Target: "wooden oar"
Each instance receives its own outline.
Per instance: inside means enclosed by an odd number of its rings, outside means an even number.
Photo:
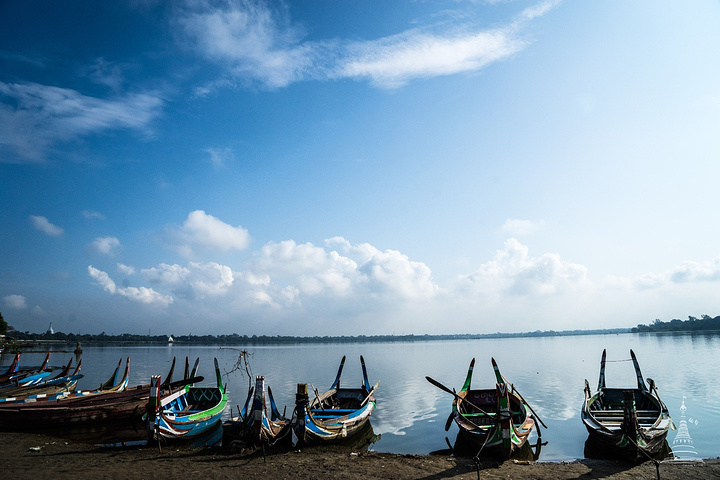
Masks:
[[[168,386],[171,390],[179,387],[183,387],[188,384],[192,384],[201,382],[205,379],[204,378],[203,376],[196,376],[198,377],[194,377],[186,379],[179,380],[171,383]]]
[[[315,394],[316,398],[321,410],[324,412],[325,410],[320,399],[320,396],[318,391],[316,387],[313,386],[315,385],[311,385],[311,387],[313,390]],[[344,356],[343,359],[344,361]],[[339,379],[339,374],[338,377]]]
[[[362,402],[361,401],[360,407],[361,407],[368,401],[370,397],[379,385],[380,383],[380,381],[378,381],[372,388],[369,392],[368,394]]]
[[[440,389],[448,393],[452,394],[455,398],[468,403],[471,406],[478,410],[482,413],[489,416],[489,414],[479,407],[471,402],[464,398],[459,396],[457,393],[445,386],[428,376],[425,376],[426,380]]]
[[[515,392],[524,404],[527,405],[530,410],[543,427],[547,429],[548,428],[542,420],[533,409],[520,393],[508,379],[503,376],[504,381],[511,384],[514,392]]]

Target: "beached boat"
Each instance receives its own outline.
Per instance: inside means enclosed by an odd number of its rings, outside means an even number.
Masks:
[[[37,382],[18,382],[14,385],[7,385],[0,389],[0,397],[4,398],[11,397],[15,398],[32,395],[49,394],[53,394],[63,392],[73,392],[79,379],[84,376],[79,373],[82,361],[79,362],[74,372],[70,373],[73,361],[72,357],[62,371],[52,378],[44,378]]]
[[[34,383],[38,383],[51,374],[51,370],[48,368],[48,364],[50,356],[50,352],[48,352],[42,364],[39,368],[31,368],[19,369],[20,352],[16,354],[11,364],[6,372],[0,375],[0,388],[5,387],[11,387],[21,385],[28,385]]]
[[[496,378],[495,388],[479,389],[470,389],[475,361],[474,357],[470,364],[465,381],[460,391],[455,393],[427,376],[428,381],[454,395],[451,413],[446,424],[447,431],[453,419],[459,428],[456,450],[467,450],[479,455],[508,459],[526,443],[530,434],[535,426],[535,421],[530,408],[519,393],[501,374],[495,360],[491,358]]]
[[[117,368],[109,380],[96,390],[88,391],[63,392],[51,395],[44,394],[13,398],[0,399],[0,428],[24,431],[29,430],[48,429],[61,426],[140,419],[145,412],[150,395],[150,384],[128,387],[129,357],[123,375],[120,379]],[[167,381],[163,385],[163,391],[172,391],[192,381],[184,379],[173,383]],[[173,377],[168,374],[168,381]]]
[[[181,390],[163,397],[159,376],[153,376],[151,380],[151,396],[148,407],[146,424],[149,438],[156,441],[163,440],[191,439],[198,436],[217,426],[221,419],[222,412],[227,404],[228,398],[216,358],[214,362],[217,383],[217,387],[186,385]]]
[[[298,384],[296,395],[296,406],[292,422],[294,431],[298,444],[306,444],[336,442],[352,436],[361,429],[370,419],[372,413],[376,407],[374,393],[379,385],[379,381],[370,389],[364,358],[360,357],[363,376],[363,383],[360,388],[351,388],[341,387],[340,382],[345,360],[343,355],[335,380],[329,390],[321,394],[311,385],[315,398],[309,399],[307,384]]]
[[[666,437],[669,429],[674,427],[667,408],[660,398],[653,379],[648,378],[646,387],[635,353],[630,350],[637,380],[637,388],[607,388],[605,382],[606,351],[603,350],[597,391],[593,394],[588,383],[585,379],[585,398],[581,412],[581,418],[589,433],[589,439],[593,441],[596,447],[604,450],[609,454],[633,461],[647,460],[661,454],[666,446]]]
[[[244,406],[239,412],[239,416],[223,423],[223,445],[233,450],[249,447],[269,447],[290,438],[291,420],[285,417],[284,411],[281,415],[274,400],[271,387],[267,386],[267,396],[264,376],[256,376],[255,386],[250,388]]]

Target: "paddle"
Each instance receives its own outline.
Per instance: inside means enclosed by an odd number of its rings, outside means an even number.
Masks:
[[[188,384],[192,384],[201,382],[205,379],[204,378],[203,376],[199,376],[191,378],[185,379],[184,379],[173,382],[166,386],[171,390],[179,387],[183,387]]]
[[[314,385],[310,385],[313,390],[314,391],[317,402],[320,407],[320,409],[324,412],[325,410],[320,400],[320,396],[318,391]],[[339,374],[338,377],[339,379]]]
[[[547,429],[548,428],[542,420],[533,409],[520,393],[508,379],[503,376],[503,380],[507,383],[511,383],[513,390],[518,396],[525,405],[527,405],[530,410],[543,427]]]
[[[360,407],[361,407],[368,401],[370,397],[379,385],[380,383],[380,381],[378,381],[372,388],[368,394],[362,402],[361,401]]]
[[[452,394],[456,398],[462,401],[466,402],[471,406],[478,410],[482,413],[486,415],[490,415],[481,408],[460,396],[457,393],[445,386],[428,376],[425,376],[426,380],[440,389],[446,392]]]

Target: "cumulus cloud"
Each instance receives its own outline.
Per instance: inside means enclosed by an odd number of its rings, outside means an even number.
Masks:
[[[26,298],[23,295],[13,294],[12,295],[8,295],[3,298],[4,304],[7,308],[15,309],[20,310],[27,308]]]
[[[381,251],[368,244],[352,245],[341,237],[336,237],[325,242],[329,246],[338,245],[343,254],[335,250],[327,251],[310,243],[298,244],[291,240],[268,244],[263,247],[260,256],[253,265],[253,270],[268,273],[271,277],[288,281],[303,294],[308,295],[330,294],[344,296],[350,294],[402,300],[432,297],[440,288],[432,281],[430,269],[423,263],[412,261],[405,255],[397,251],[389,250]]]
[[[163,102],[156,94],[126,94],[113,99],[105,99],[87,96],[75,90],[33,83],[0,83],[0,152],[4,149],[8,149],[15,155],[0,155],[0,161],[20,163],[40,162],[44,160],[46,151],[54,144],[110,130],[127,129],[145,131],[150,122],[160,114]]]
[[[173,297],[160,294],[151,288],[143,287],[118,287],[106,272],[97,269],[92,266],[88,266],[88,273],[93,280],[106,291],[113,295],[119,295],[138,303],[162,307],[166,307],[173,303]]]
[[[232,250],[244,250],[250,244],[250,236],[247,230],[240,226],[234,227],[201,210],[197,210],[190,213],[181,227],[173,232],[173,236],[176,243],[176,249],[184,256],[190,258],[194,256],[198,248],[213,251],[226,252]]]
[[[493,259],[483,265],[475,272],[459,276],[459,283],[460,289],[470,293],[495,295],[500,294],[540,296],[547,296],[588,284],[587,269],[584,265],[563,261],[558,254],[546,253],[538,257],[530,257],[528,248],[513,238],[505,241],[505,249],[497,251]]]
[[[223,296],[234,283],[234,275],[230,267],[213,262],[204,263],[196,262],[190,262],[188,266],[161,264],[157,267],[141,270],[141,275],[149,282],[168,287],[191,298],[203,298],[209,296]]]
[[[105,237],[98,237],[91,243],[91,247],[97,252],[101,254],[110,255],[114,253],[121,246],[120,241],[115,237],[107,236]]]
[[[218,3],[207,1],[193,2],[192,7],[178,11],[176,21],[185,41],[204,57],[223,66],[231,79],[256,82],[268,88],[284,87],[294,82],[315,79],[365,79],[380,87],[395,88],[415,79],[477,71],[493,63],[506,59],[525,48],[528,43],[519,36],[528,22],[548,12],[558,2],[543,2],[525,9],[503,27],[483,30],[469,25],[448,30],[444,25],[414,29],[378,39],[356,41],[342,40],[306,41],[303,27],[289,20],[288,11],[280,7],[272,8],[263,2],[247,0]],[[205,84],[197,93],[204,96],[215,87],[233,84],[226,79]]]
[[[42,216],[33,216],[35,215],[29,217],[32,224],[36,229],[50,236],[60,236],[64,234],[64,230],[60,227],[53,224],[48,221],[46,217]]]

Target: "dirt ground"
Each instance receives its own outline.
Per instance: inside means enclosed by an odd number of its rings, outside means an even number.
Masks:
[[[657,479],[656,466],[650,462],[639,465],[608,461],[590,460],[555,463],[506,461],[500,465],[487,461],[478,467],[469,459],[461,459],[446,455],[398,455],[385,453],[341,451],[330,448],[310,448],[263,455],[261,451],[237,454],[227,454],[217,449],[192,449],[166,445],[160,452],[157,446],[107,448],[36,434],[0,432],[0,470],[3,478],[36,480],[46,474],[52,479],[86,477],[119,479],[196,478],[243,478],[304,479],[336,478],[349,479],[390,478],[394,480],[411,479],[573,479]],[[702,462],[682,463],[664,462],[659,465],[660,478],[664,480],[708,479],[720,478],[720,460],[713,459]]]

